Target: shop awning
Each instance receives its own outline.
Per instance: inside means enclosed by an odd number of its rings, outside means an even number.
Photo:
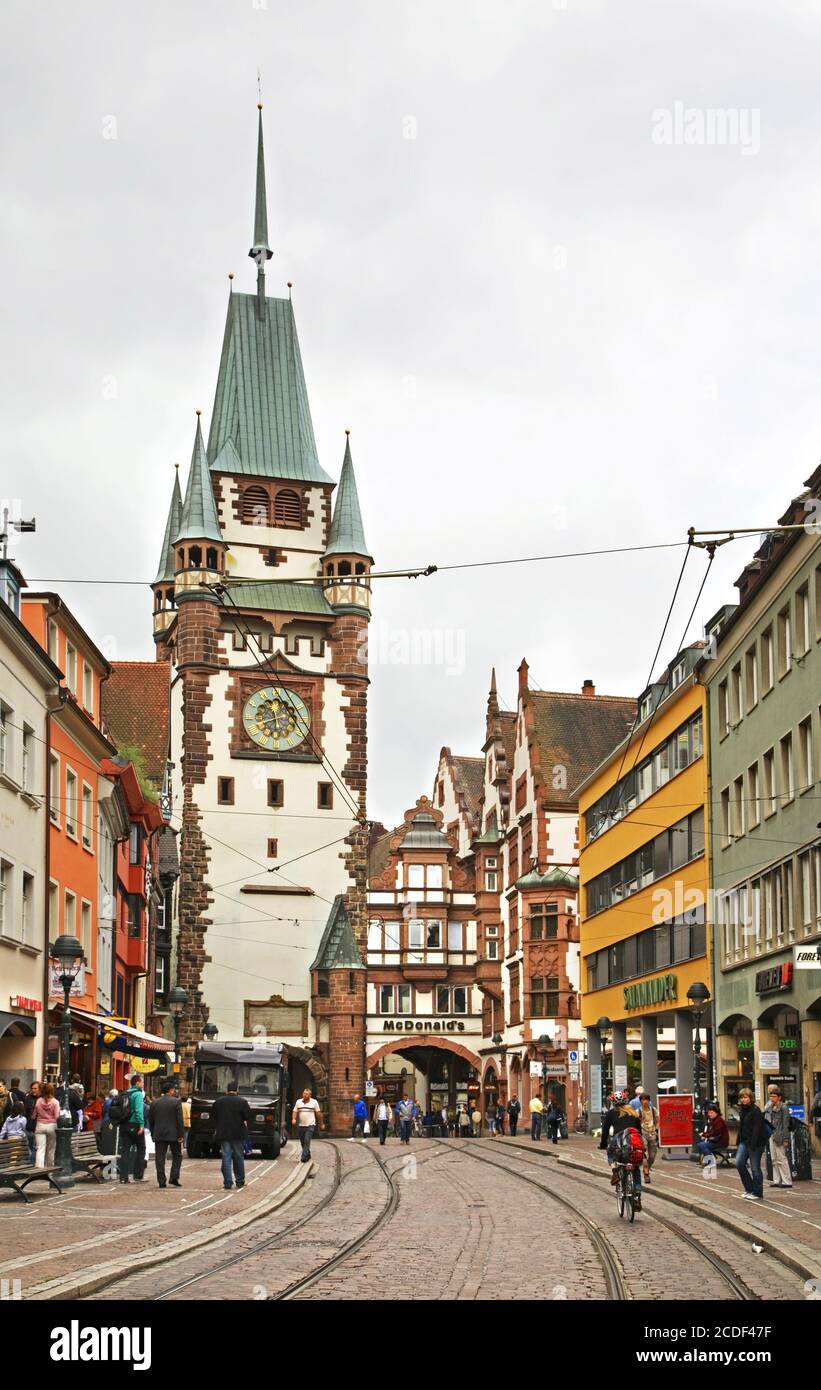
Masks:
[[[173,1043],[168,1039],[139,1030],[123,1023],[117,1019],[102,1015],[96,1015],[81,1009],[71,1008],[71,1018],[98,1025],[100,1044],[108,1050],[146,1058],[166,1058],[173,1055]]]
[[[6,1036],[29,1037],[36,1036],[37,1028],[37,1018],[26,1015],[18,1015],[13,1013],[0,1011],[0,1037]]]

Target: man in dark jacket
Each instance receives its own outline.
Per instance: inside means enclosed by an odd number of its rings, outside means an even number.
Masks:
[[[745,1200],[763,1201],[763,1180],[761,1161],[766,1139],[764,1117],[760,1108],[756,1105],[752,1091],[743,1088],[738,1096],[739,1124],[737,1139],[736,1166],[745,1191]]]
[[[148,1113],[148,1126],[155,1145],[155,1160],[158,1186],[163,1189],[166,1185],[166,1156],[170,1147],[171,1153],[170,1184],[179,1188],[182,1157],[182,1142],[184,1135],[182,1107],[176,1084],[170,1080],[162,1085],[160,1097],[152,1101]]]
[[[511,1137],[516,1137],[519,1116],[521,1112],[521,1105],[517,1097],[514,1094],[508,1102],[507,1107],[507,1112],[509,1123],[509,1130]]]
[[[212,1109],[215,1138],[221,1145],[223,1182],[226,1191],[233,1187],[232,1177],[236,1179],[237,1189],[245,1186],[244,1143],[252,1118],[250,1107],[244,1097],[239,1097],[237,1083],[231,1080],[228,1085],[226,1095],[218,1097]]]
[[[24,1101],[24,1110],[26,1117],[26,1136],[28,1144],[31,1163],[35,1162],[36,1153],[35,1138],[35,1124],[34,1109],[37,1101],[40,1097],[40,1083],[34,1080]]]

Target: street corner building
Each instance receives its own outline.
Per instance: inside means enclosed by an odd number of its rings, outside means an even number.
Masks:
[[[640,1081],[655,1099],[660,1085],[691,1093],[694,1079],[693,1021],[688,989],[701,984],[709,996],[707,755],[706,750],[706,693],[697,673],[705,645],[697,641],[678,653],[663,672],[639,697],[634,726],[578,789],[581,833],[580,872],[581,891],[582,1017],[588,1046],[590,1111],[600,1111],[606,1091]],[[705,1056],[699,1056],[699,1077],[705,1081],[712,1071]]]
[[[349,437],[337,486],[318,459],[292,301],[265,292],[269,246],[262,121],[260,108],[252,259],[256,266],[256,292],[231,291],[207,443],[198,416],[185,491],[175,476],[153,590],[156,657],[170,666],[171,826],[178,832],[180,875],[177,894],[176,981],[189,995],[180,1035],[182,1052],[189,1059],[209,1022],[225,1041],[268,1035],[288,1044],[293,1080],[312,1086],[334,1130],[348,1122],[351,1093],[364,1087],[364,982],[358,983],[366,945],[367,828],[366,824],[367,632],[371,608],[371,558],[365,538]],[[346,986],[324,994],[334,962],[345,958],[337,977]]]

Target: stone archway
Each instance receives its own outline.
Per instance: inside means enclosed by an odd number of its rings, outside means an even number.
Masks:
[[[366,1068],[373,1068],[387,1053],[408,1051],[415,1044],[450,1051],[467,1061],[474,1070],[481,1071],[482,1064],[481,1058],[463,1045],[443,1036],[437,1035],[433,1038],[426,1033],[422,1038],[417,1034],[407,1034],[402,1038],[398,1038],[381,1046],[366,1057]]]
[[[321,1059],[313,1049],[287,1045],[289,1061],[289,1114],[294,1101],[305,1087],[309,1087],[322,1108],[323,1114],[327,1120],[328,1086],[327,1071]]]

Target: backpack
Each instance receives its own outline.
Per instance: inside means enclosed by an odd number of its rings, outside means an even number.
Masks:
[[[112,1100],[109,1108],[108,1117],[109,1122],[114,1125],[120,1125],[126,1123],[130,1120],[131,1112],[131,1102],[128,1093],[121,1093]]]
[[[643,1163],[645,1155],[645,1146],[641,1134],[631,1126],[614,1136],[610,1141],[612,1155],[620,1162],[633,1166],[639,1166]]]

